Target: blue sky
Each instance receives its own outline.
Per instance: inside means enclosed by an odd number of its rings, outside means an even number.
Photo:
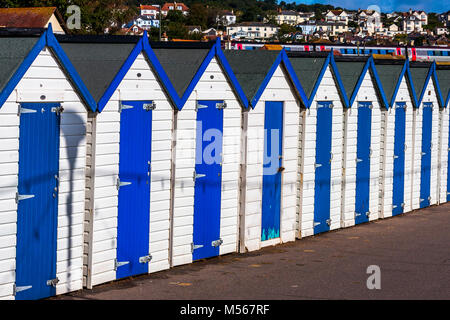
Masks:
[[[343,7],[349,9],[366,9],[372,5],[376,5],[380,7],[382,12],[401,11],[406,11],[410,8],[418,10],[423,10],[427,12],[435,12],[439,13],[444,12],[450,9],[450,0],[356,0],[306,0],[286,1],[284,2],[292,2],[308,4],[319,3]]]

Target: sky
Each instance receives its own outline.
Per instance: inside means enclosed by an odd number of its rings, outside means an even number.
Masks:
[[[417,10],[423,10],[427,12],[434,12],[441,13],[450,10],[450,0],[306,0],[286,1],[284,2],[292,2],[308,4],[319,3],[332,5],[336,7],[341,7],[349,9],[366,9],[370,6],[379,6],[382,12],[403,11],[407,11],[411,8]]]

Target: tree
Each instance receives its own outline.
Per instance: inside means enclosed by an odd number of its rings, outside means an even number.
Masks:
[[[207,9],[203,4],[199,3],[194,3],[190,8],[189,14],[188,16],[187,23],[190,25],[201,26],[204,30],[207,26],[208,15],[208,11]]]

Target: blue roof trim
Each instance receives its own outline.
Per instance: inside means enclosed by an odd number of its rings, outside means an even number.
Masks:
[[[377,72],[376,69],[374,61],[372,56],[369,58],[370,62],[370,69],[372,73],[378,88],[380,96],[381,96],[383,104],[388,111],[389,108],[389,104],[386,98],[382,85]]]
[[[309,98],[308,99],[308,104],[307,108],[311,108],[310,107],[312,104],[317,91],[319,87],[323,77],[329,64],[330,64],[331,56],[332,53],[330,51],[330,53],[327,57],[324,63],[317,79],[315,85],[311,94]]]
[[[45,31],[31,50],[27,56],[11,78],[3,90],[0,94],[0,109],[8,98],[14,89],[18,84],[25,74],[31,65],[46,45],[47,37],[47,31]]]
[[[351,107],[356,99],[358,92],[361,86],[366,74],[369,69],[371,65],[371,62],[369,57],[363,69],[356,85],[349,100],[349,107]]]
[[[343,97],[344,102],[344,106],[345,106],[350,109],[351,105],[348,98],[346,94],[345,88],[342,82],[336,63],[334,59],[333,49],[331,49],[330,56],[331,54],[330,61],[332,72],[337,82],[338,86],[338,90],[340,93],[342,99]]]
[[[47,46],[52,49],[52,51],[56,56],[73,84],[79,92],[82,98],[90,109],[94,112],[96,111],[96,103],[84,84],[73,66],[59,44],[53,34],[51,22],[49,24],[47,30],[42,34],[38,41],[34,46],[6,85],[2,92],[0,94],[0,108],[1,108],[27,71],[43,49]]]
[[[170,80],[156,56],[152,48],[151,48],[147,34],[145,30],[143,37],[143,49],[153,68],[172,101],[173,105],[180,110],[179,108],[180,100]]]
[[[51,27],[51,24],[49,24],[49,29],[47,33],[47,44],[52,50],[64,67],[68,74],[72,82],[81,94],[82,97],[85,102],[94,113],[97,109],[97,105],[96,102],[85,85],[81,78],[76,71],[74,67],[65,53],[61,47],[59,43],[53,34]]]
[[[136,59],[141,52],[142,52],[143,48],[142,41],[143,43],[142,37],[136,45],[112,81],[98,102],[98,111],[101,113],[118,87]]]
[[[179,101],[178,108],[179,110],[183,110],[182,109],[189,98],[191,94],[200,80],[200,79],[211,61],[215,56],[216,52],[216,49],[214,45],[210,50],[208,54],[200,66],[193,78],[188,87]]]
[[[407,80],[409,87],[410,94],[412,94],[413,98],[413,102],[416,107],[418,107],[419,106],[417,96],[414,87],[412,76],[410,71],[409,60],[406,60],[407,64],[406,74],[407,76]]]
[[[393,95],[390,102],[390,107],[393,107],[395,102],[396,97],[401,84],[403,78],[408,67],[408,60],[405,60],[401,73],[399,76]]]
[[[446,108],[445,100],[445,96],[444,98],[440,88],[439,81],[437,75],[436,67],[436,63],[434,60],[432,67],[433,65],[433,74],[432,74],[434,82],[434,87],[437,92],[437,96],[438,100],[439,103],[442,108]]]
[[[417,106],[420,106],[422,102],[427,86],[433,72],[433,68],[434,62],[433,63],[430,67],[425,81],[424,85],[420,94],[420,96],[417,102],[418,102]]]
[[[251,104],[252,109],[254,109],[271,79],[277,68],[280,64],[282,60],[282,50],[278,55],[265,77],[255,95],[252,99]]]
[[[299,95],[305,106],[308,106],[308,98],[299,80],[296,75],[296,74],[288,57],[285,50],[283,48],[282,55],[282,60],[287,71]]]
[[[224,69],[226,74],[231,82],[242,104],[245,108],[249,108],[249,102],[247,98],[244,93],[244,92],[230,66],[221,48],[220,43],[220,39],[219,37],[216,43],[216,55],[221,65]]]

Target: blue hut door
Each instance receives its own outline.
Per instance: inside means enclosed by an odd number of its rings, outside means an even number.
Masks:
[[[355,210],[355,225],[369,221],[370,183],[370,166],[371,144],[372,102],[358,102],[358,109],[357,140],[356,176],[356,187]]]
[[[404,205],[404,187],[405,165],[405,112],[406,104],[403,102],[397,102],[395,108],[395,125],[394,148],[394,159],[393,182],[393,200],[392,215],[394,216],[403,213]]]
[[[16,299],[22,300],[39,299],[55,295],[56,277],[56,254],[57,232],[59,173],[60,112],[59,104],[49,103],[25,103],[20,106],[19,176],[16,199],[18,203],[17,222],[16,273],[15,291]]]
[[[117,181],[118,195],[118,216],[117,239],[116,277],[121,278],[139,274],[148,273],[148,263],[150,259],[149,250],[150,191],[151,177],[151,153],[152,131],[152,112],[153,106],[152,102],[136,101],[121,102],[120,131],[119,177]]]
[[[317,109],[316,145],[315,178],[314,223],[314,234],[329,231],[331,222],[330,217],[331,166],[332,154],[331,149],[332,127],[332,102],[318,102]]]
[[[262,198],[262,223],[261,240],[264,241],[280,237],[280,217],[281,195],[282,155],[283,123],[283,102],[266,101],[265,106],[265,137],[264,152],[263,175]]]
[[[421,164],[421,174],[420,197],[420,208],[428,207],[430,204],[430,190],[431,168],[431,152],[432,146],[431,142],[432,136],[432,103],[423,103],[423,110],[422,133],[422,141]]]
[[[195,190],[194,191],[194,217],[192,250],[193,254],[193,260],[198,260],[219,255],[219,247],[222,243],[220,236],[221,200],[222,168],[222,143],[223,121],[223,109],[226,105],[221,101],[197,101],[197,108],[196,152],[196,161],[194,175]]]

